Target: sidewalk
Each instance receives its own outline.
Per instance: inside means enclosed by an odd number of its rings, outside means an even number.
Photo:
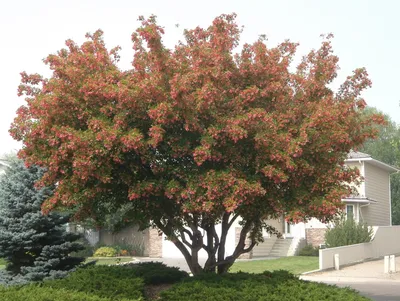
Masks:
[[[400,257],[396,257],[396,263],[397,273],[384,274],[384,259],[378,260],[370,261],[346,267],[342,268],[338,271],[334,270],[325,271],[302,275],[300,279],[306,280],[324,282],[324,281],[341,282],[367,282],[371,281],[375,282],[380,281],[389,281],[400,282]]]
[[[327,284],[336,285],[340,287],[350,287],[360,292],[364,296],[377,301],[400,301],[400,257],[396,257],[396,267],[399,272],[388,274],[384,274],[384,260],[378,260],[361,263],[351,266],[345,267],[338,271],[332,270],[301,275],[300,279],[317,282],[322,282]]]

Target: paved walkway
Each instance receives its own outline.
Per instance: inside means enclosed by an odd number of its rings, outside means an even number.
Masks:
[[[366,262],[351,266],[345,267],[338,271],[334,270],[314,273],[306,275],[302,275],[300,279],[337,285],[343,287],[348,286],[359,291],[363,295],[377,301],[400,301],[400,257],[396,257],[396,261],[397,273],[385,274],[384,271],[384,260],[379,260]]]

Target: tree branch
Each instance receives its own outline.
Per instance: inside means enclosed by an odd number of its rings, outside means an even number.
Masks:
[[[234,222],[239,216],[239,214],[235,214],[229,222],[228,225],[228,231]]]
[[[245,243],[247,235],[250,232],[252,223],[250,221],[246,221],[245,225],[242,228],[240,234],[239,241],[232,255],[235,259],[239,257],[242,253],[243,255],[243,251],[245,248]],[[254,241],[251,242],[254,243]]]
[[[188,232],[190,232],[185,229],[181,230],[179,230],[181,238],[183,243],[190,248],[194,247],[191,245],[193,244],[191,244],[186,240],[185,233]]]
[[[255,240],[252,240],[250,246],[247,248],[243,249],[243,250],[239,256],[242,254],[250,252],[254,247],[257,243]]]
[[[218,250],[218,261],[220,261],[224,260],[225,254],[225,249],[226,237],[229,229],[228,224],[229,226],[229,219],[230,213],[224,212],[221,223],[221,233],[220,242]]]

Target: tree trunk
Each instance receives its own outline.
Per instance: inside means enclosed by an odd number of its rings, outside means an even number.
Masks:
[[[206,250],[208,255],[208,258],[204,266],[204,271],[206,272],[210,272],[215,273],[216,269],[216,253],[220,244],[218,236],[216,233],[215,229],[215,225],[213,223],[213,225],[206,227],[205,227],[207,234],[207,246]]]
[[[168,236],[183,255],[192,274],[195,275],[206,272],[211,272],[221,274],[227,273],[237,258],[242,254],[252,250],[256,243],[254,240],[246,249],[245,247],[246,237],[252,228],[252,224],[248,222],[244,224],[241,230],[239,240],[232,255],[225,257],[225,245],[228,232],[235,218],[229,222],[229,214],[224,214],[221,226],[221,235],[219,239],[216,233],[214,224],[202,225],[207,234],[207,244],[203,244],[203,237],[196,224],[190,224],[191,232],[187,229],[181,228],[180,230],[181,236],[177,237],[172,230],[172,225],[163,226],[160,222],[157,226]],[[205,267],[200,267],[198,253],[203,248],[207,253],[208,257],[204,266]],[[186,240],[185,233],[189,236],[191,243]]]

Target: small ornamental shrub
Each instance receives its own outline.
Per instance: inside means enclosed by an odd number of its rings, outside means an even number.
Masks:
[[[160,301],[250,301],[257,300],[280,301],[296,301],[300,300],[307,301],[335,301],[340,300],[367,301],[368,299],[357,294],[354,290],[347,288],[339,288],[334,286],[318,283],[303,281],[285,271],[274,271],[261,274],[251,274],[243,273],[220,275],[215,274],[211,275],[201,275],[189,278],[180,283],[175,284],[171,288],[160,293]]]
[[[129,254],[129,252],[128,251],[123,249],[123,251],[122,249],[119,253],[120,256],[128,256]]]
[[[117,252],[115,248],[111,247],[100,247],[94,252],[93,256],[96,257],[113,257],[117,256]]]
[[[362,223],[358,223],[351,218],[346,219],[343,215],[341,217],[335,220],[333,226],[328,229],[325,234],[325,243],[328,248],[330,248],[349,245],[367,242],[371,241],[373,233],[372,228],[367,225]]]
[[[82,292],[108,298],[112,300],[120,300],[124,298],[135,299],[139,299],[143,296],[144,286],[143,280],[139,278],[130,270],[114,266],[90,266],[86,268],[81,268],[72,273],[67,277],[63,279],[48,281],[44,282],[42,286],[58,289],[64,289]]]
[[[317,247],[312,246],[311,244],[308,244],[300,250],[298,254],[298,256],[319,256],[319,248]]]
[[[178,282],[183,279],[189,276],[187,272],[183,271],[176,267],[167,267],[164,263],[158,262],[143,262],[139,263],[124,264],[123,268],[130,269],[136,277],[142,278],[145,284],[157,285],[158,284],[169,284]]]
[[[6,288],[0,286],[0,300],[5,301],[67,301],[112,301],[113,299],[98,296],[81,292],[72,291],[61,289],[55,289],[47,287],[40,287],[36,285],[28,285],[23,287],[15,286]],[[129,299],[118,299],[121,301],[139,301],[143,299],[139,298],[135,299],[131,298]]]

